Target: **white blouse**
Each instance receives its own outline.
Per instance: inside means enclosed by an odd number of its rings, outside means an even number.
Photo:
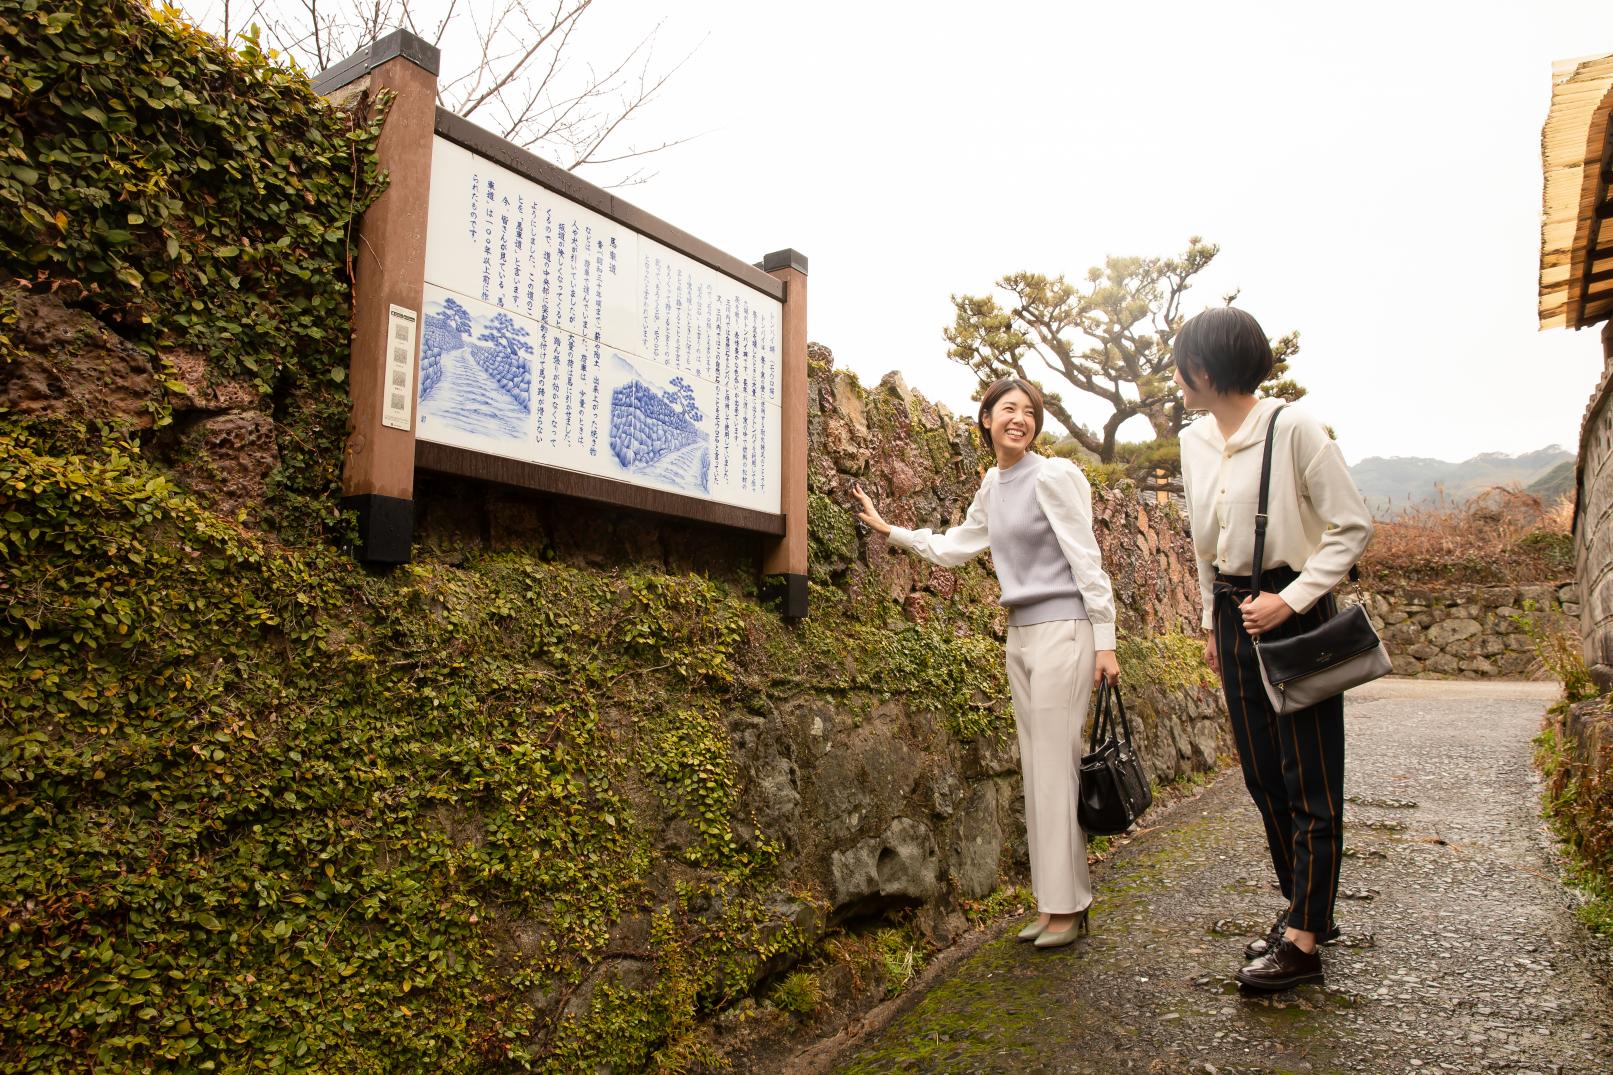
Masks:
[[[1305,612],[1341,581],[1363,552],[1374,530],[1369,512],[1350,475],[1340,450],[1320,421],[1295,407],[1285,407],[1276,428],[1269,492],[1264,568],[1286,565],[1300,573],[1279,595],[1297,612]],[[1265,434],[1272,414],[1284,401],[1260,398],[1231,439],[1223,439],[1214,415],[1204,415],[1180,434],[1182,471],[1203,602],[1203,628],[1213,626],[1213,580],[1217,573],[1244,577],[1252,572],[1255,520]]]
[[[1061,458],[1047,458],[1035,475],[1036,497],[1071,568],[1093,630],[1094,650],[1114,650],[1116,635],[1116,609],[1110,580],[1101,563],[1101,554],[1094,535],[1091,487],[1078,465]],[[938,534],[929,529],[911,530],[893,525],[887,540],[945,568],[960,565],[989,547],[989,515],[990,491],[997,482],[998,468],[988,469],[962,523]]]

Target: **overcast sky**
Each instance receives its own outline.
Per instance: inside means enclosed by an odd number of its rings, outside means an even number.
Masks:
[[[1197,233],[1223,249],[1188,301],[1194,311],[1234,288],[1272,336],[1297,328],[1303,341],[1293,375],[1312,391],[1307,405],[1337,429],[1347,458],[1417,454],[1457,460],[1482,451],[1524,452],[1556,442],[1572,448],[1602,361],[1595,333],[1536,329],[1541,173],[1539,147],[1554,59],[1613,52],[1613,3],[1603,0],[1361,2],[1351,5],[997,0],[991,3],[716,0],[598,0],[587,48],[603,62],[659,21],[658,52],[670,61],[699,46],[631,137],[700,136],[655,158],[656,177],[623,196],[747,261],[789,245],[810,257],[809,334],[868,383],[895,369],[928,396],[969,412],[972,375],[945,357],[950,293],[985,291],[999,276],[1021,269],[1078,276],[1109,254],[1172,254]],[[1137,419],[1122,435],[1148,436]]]

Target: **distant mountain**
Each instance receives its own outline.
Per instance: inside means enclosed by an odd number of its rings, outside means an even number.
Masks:
[[[1572,457],[1558,463],[1524,488],[1526,492],[1539,498],[1543,503],[1550,504],[1573,492],[1575,484],[1576,470],[1576,460]]]
[[[1558,445],[1519,455],[1486,452],[1459,463],[1420,457],[1369,457],[1349,469],[1373,513],[1386,514],[1419,504],[1463,502],[1493,486],[1518,486],[1548,502],[1572,488],[1575,455]]]

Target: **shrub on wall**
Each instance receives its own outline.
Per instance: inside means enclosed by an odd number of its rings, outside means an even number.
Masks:
[[[170,8],[149,9],[137,0],[9,0],[0,7],[6,57],[0,68],[0,271],[80,306],[157,356],[182,349],[203,354],[216,377],[247,382],[281,413],[278,519],[294,536],[335,521],[334,489],[346,404],[351,224],[380,188],[373,151],[381,116],[341,111],[310,92],[306,77],[279,67],[248,42],[238,53],[188,25]]]

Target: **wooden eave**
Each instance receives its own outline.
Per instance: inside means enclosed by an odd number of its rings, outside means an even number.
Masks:
[[[1613,121],[1613,56],[1554,64],[1552,103],[1542,134],[1544,185],[1539,298],[1540,326],[1582,328],[1613,317]]]

